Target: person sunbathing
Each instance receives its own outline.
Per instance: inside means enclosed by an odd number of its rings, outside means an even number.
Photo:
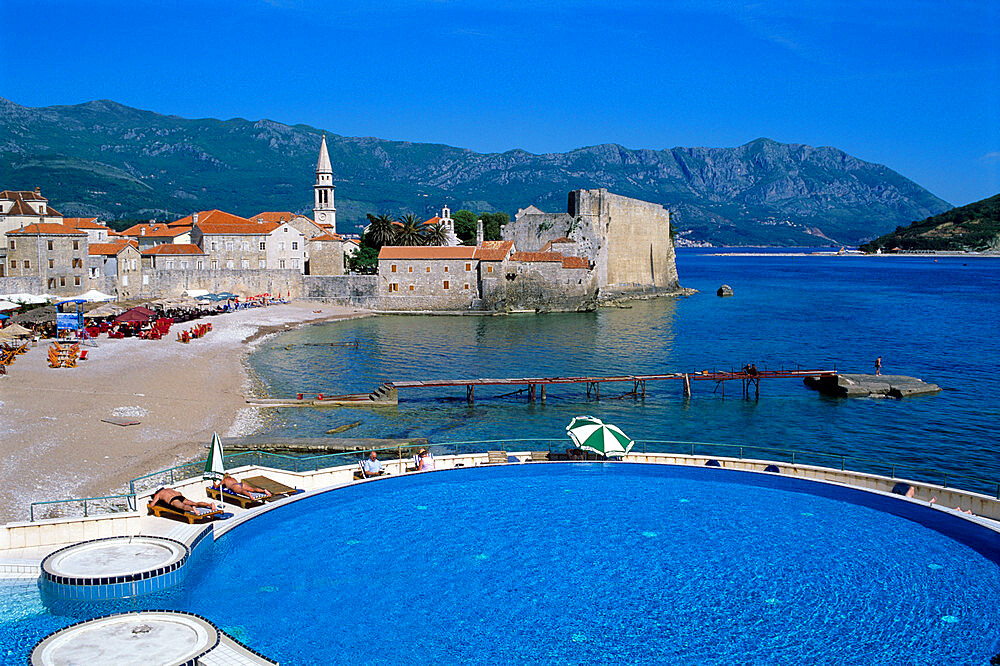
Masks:
[[[226,474],[221,483],[223,488],[234,494],[244,496],[253,499],[259,499],[253,495],[266,497],[270,497],[271,493],[265,489],[254,486],[245,482],[240,482],[230,475]]]
[[[197,502],[187,499],[178,491],[171,488],[161,487],[151,496],[149,504],[154,505],[158,503],[166,507],[174,509],[178,511],[191,513],[202,514],[216,510],[215,505],[207,502]]]

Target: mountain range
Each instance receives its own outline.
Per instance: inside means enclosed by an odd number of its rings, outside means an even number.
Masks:
[[[565,211],[568,191],[581,188],[606,188],[615,193],[661,203],[671,210],[679,239],[723,245],[796,245],[853,244],[877,237],[895,227],[949,210],[949,204],[887,167],[861,160],[835,148],[780,143],[763,137],[734,148],[629,149],[613,143],[586,147],[563,153],[534,154],[521,150],[485,154],[445,145],[342,136],[326,132],[335,175],[338,230],[348,233],[370,213],[413,213],[430,217],[446,204],[455,210],[514,212],[531,204],[552,212]],[[197,210],[217,208],[245,216],[269,209],[310,213],[315,164],[322,130],[304,125],[288,125],[273,121],[190,119],[141,110],[104,100],[75,105],[31,108],[0,98],[0,189],[41,189],[54,207],[65,215],[96,216],[109,220],[144,218],[177,218]]]
[[[868,252],[901,250],[908,251],[1000,251],[1000,194],[983,200],[971,203],[913,223],[906,227],[898,226],[896,230],[861,246],[862,250]]]

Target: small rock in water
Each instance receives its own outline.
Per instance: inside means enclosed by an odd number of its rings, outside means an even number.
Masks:
[[[353,423],[340,426],[326,431],[326,434],[336,434],[359,426],[362,422],[358,421]]]
[[[717,291],[717,296],[722,297],[730,297],[734,295],[733,289],[727,284],[722,284]]]

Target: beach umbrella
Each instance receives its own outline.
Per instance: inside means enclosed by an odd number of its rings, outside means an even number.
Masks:
[[[144,308],[133,308],[121,314],[113,320],[113,324],[130,323],[146,323],[150,320],[151,316],[145,312],[143,312]]]
[[[12,310],[20,308],[21,306],[20,304],[5,300],[0,300],[0,312]]]
[[[221,482],[225,475],[224,456],[220,438],[216,431],[213,435],[209,454],[206,463],[203,475],[203,479],[213,481],[217,481]]]
[[[601,420],[591,416],[579,416],[574,418],[566,428],[567,432],[578,448],[591,451],[603,456],[628,454],[635,442],[617,427],[611,424],[606,424]]]
[[[32,331],[16,323],[0,330],[0,337],[7,338],[18,337],[22,337],[31,335]]]
[[[92,289],[77,297],[78,299],[90,302],[105,302],[115,300],[115,296],[103,293],[95,289]]]
[[[0,314],[0,321],[4,320],[9,319],[9,316],[4,314]]]

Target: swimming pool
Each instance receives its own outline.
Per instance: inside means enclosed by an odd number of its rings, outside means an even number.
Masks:
[[[87,605],[39,600],[22,589],[21,606],[38,608],[0,626],[0,638],[17,633],[13,657],[58,626],[116,610],[163,608],[195,612],[260,652],[283,663],[436,662],[677,663],[985,664],[1000,648],[1000,611],[994,602],[1000,586],[1000,540],[995,533],[942,512],[891,498],[814,482],[730,470],[656,465],[577,463],[484,467],[391,478],[323,493],[265,513],[225,534],[188,572],[184,587],[126,601]]]

